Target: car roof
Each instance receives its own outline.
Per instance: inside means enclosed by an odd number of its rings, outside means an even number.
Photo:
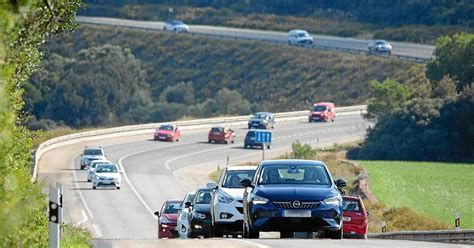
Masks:
[[[229,171],[240,170],[256,170],[257,166],[230,166],[232,167],[227,167],[228,172]]]
[[[389,43],[387,41],[383,40],[375,40],[375,42],[380,42]]]
[[[290,30],[289,33],[299,33],[303,32],[307,33],[307,31],[306,30],[294,29],[295,30]]]
[[[313,106],[319,106],[326,105],[324,106],[329,105],[334,105],[334,103],[330,102],[316,102],[318,103],[313,103]]]
[[[306,165],[304,164],[311,165],[325,165],[324,162],[320,161],[313,160],[293,159],[282,159],[280,160],[265,160],[260,163],[260,165],[269,166],[276,165],[280,165],[284,164],[287,165],[295,164],[300,165]]]
[[[180,199],[169,199],[165,201],[168,202],[180,202],[180,203],[184,200]]]
[[[272,113],[270,112],[256,112],[255,115],[262,114],[268,115],[272,115]]]
[[[102,160],[94,160],[90,163],[95,163],[106,162],[112,164],[112,162],[108,160],[100,159]]]
[[[113,165],[117,167],[118,168],[119,168],[117,164],[113,163],[109,163],[107,164],[101,164],[97,165],[98,167],[103,166]]]
[[[163,126],[170,126],[175,127],[178,125],[174,124],[164,124],[160,125],[160,127]]]

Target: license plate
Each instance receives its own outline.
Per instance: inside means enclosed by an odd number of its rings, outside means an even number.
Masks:
[[[166,137],[164,136],[159,136],[159,139],[166,139]]]
[[[259,124],[257,123],[253,123],[252,126],[259,126]]]
[[[344,217],[343,215],[342,220],[345,221],[351,221],[351,217]]]
[[[284,210],[283,215],[285,217],[301,217],[310,218],[311,216],[311,211],[309,210]]]

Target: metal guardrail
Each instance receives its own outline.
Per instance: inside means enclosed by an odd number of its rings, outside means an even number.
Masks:
[[[204,33],[200,32],[191,32],[183,33],[185,34],[197,36],[203,36],[231,40],[259,41],[268,42],[276,44],[287,44],[287,41],[277,40],[254,36],[255,37],[244,37],[235,35],[225,34]],[[365,54],[369,55],[368,51],[365,49],[349,48],[326,46],[319,44],[303,44],[299,45],[293,45],[299,47],[316,49],[320,50],[341,52],[357,54]],[[116,24],[99,22],[84,20],[78,20],[79,23],[95,25],[110,26],[126,28],[143,30],[148,31],[157,31],[162,32],[162,30],[157,27],[147,27],[122,24]],[[377,54],[370,54],[371,56],[375,56],[389,58],[393,58],[408,61],[420,63],[425,63],[431,60],[430,58],[425,58],[413,56],[399,55],[393,54],[389,55]]]
[[[421,241],[440,242],[466,243],[470,244],[474,244],[474,230],[437,230],[435,231],[405,231],[395,232],[377,233],[369,234],[368,236],[369,238],[380,239],[405,240]]]
[[[95,131],[90,131],[66,135],[50,139],[40,144],[35,152],[32,176],[32,181],[35,181],[37,177],[37,169],[38,163],[44,153],[50,150],[54,149],[67,142],[77,141],[81,139],[107,135],[120,136],[149,133],[153,132],[156,128],[165,123],[171,123],[169,122],[162,122],[160,123],[154,123],[138,125],[134,125],[111,128]],[[194,120],[178,121],[172,122],[177,124],[183,130],[197,128],[203,128],[209,126],[220,124],[236,125],[248,121],[251,115],[242,115],[244,116],[226,117],[222,117],[199,119]],[[275,113],[274,115],[277,122],[287,120],[306,117],[309,111],[305,111],[299,111]],[[338,115],[341,115],[353,113],[363,113],[366,109],[366,105],[356,105],[358,106],[339,107],[337,110]]]

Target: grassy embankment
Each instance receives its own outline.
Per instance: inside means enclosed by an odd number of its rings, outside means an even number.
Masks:
[[[454,220],[456,212],[461,212],[461,221],[463,229],[470,229],[474,228],[474,215],[472,215],[474,208],[472,204],[474,194],[472,192],[474,185],[474,164],[435,163],[427,162],[374,161],[359,161],[368,171],[371,190],[380,201],[391,207],[397,207],[406,206],[411,208],[415,211],[439,220],[446,224],[450,227],[454,227]]]

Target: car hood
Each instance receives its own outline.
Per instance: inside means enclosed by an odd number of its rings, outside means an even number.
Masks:
[[[267,198],[271,200],[315,200],[320,201],[338,194],[338,191],[333,187],[327,187],[311,185],[293,185],[261,185],[255,188],[256,189],[255,194],[259,196]]]
[[[121,176],[117,173],[98,173],[96,172],[95,174],[100,177],[114,178],[118,178]]]
[[[194,207],[193,211],[199,212],[202,213],[210,213],[210,204],[196,204]]]
[[[248,121],[251,122],[262,122],[263,120],[264,119],[256,118],[252,118]]]
[[[167,135],[172,133],[172,131],[166,130],[158,130],[156,133],[160,135]]]
[[[177,222],[178,214],[162,214],[162,216],[171,221],[176,222]]]
[[[245,188],[222,188],[221,186],[220,190],[221,190],[225,193],[232,197],[233,199],[238,200],[242,200],[243,198],[243,194],[245,190]]]

